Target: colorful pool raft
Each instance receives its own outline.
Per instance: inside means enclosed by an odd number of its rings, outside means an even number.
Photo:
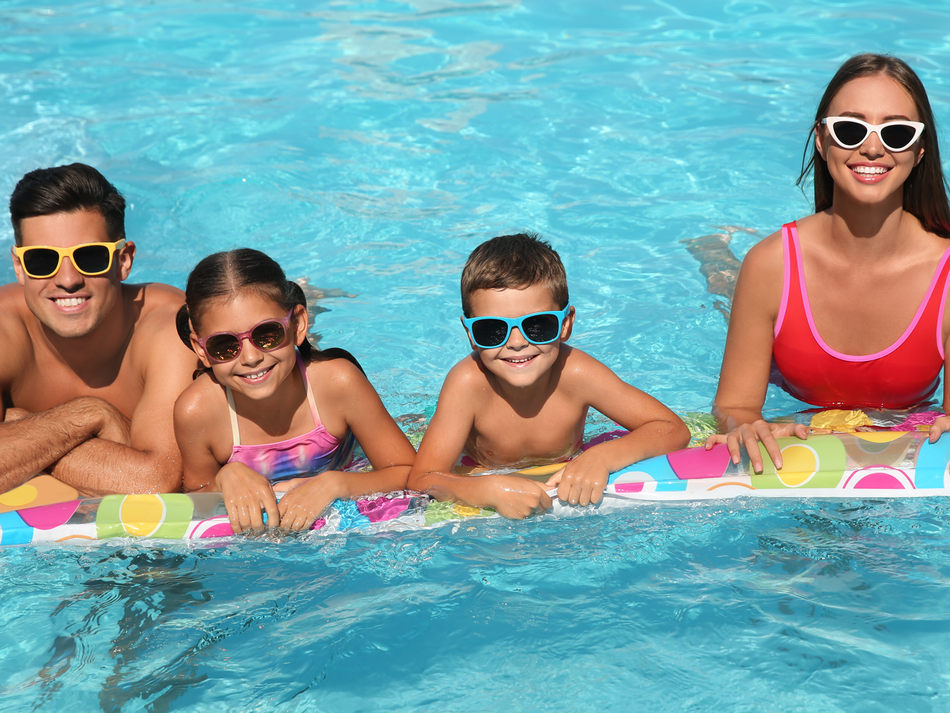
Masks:
[[[646,460],[611,475],[600,509],[614,509],[635,500],[689,500],[730,498],[738,496],[777,497],[917,497],[950,495],[950,436],[930,445],[924,432],[873,432],[811,436],[805,441],[794,438],[779,439],[784,461],[783,470],[777,472],[763,452],[767,466],[762,474],[750,474],[747,457],[738,466],[732,464],[725,446],[686,449]],[[166,540],[199,540],[233,535],[220,494],[111,495],[100,499],[76,499],[33,507],[8,509],[31,494],[16,490],[0,495],[0,505],[6,504],[7,512],[0,512],[0,546],[49,542],[77,543],[118,538],[152,538]],[[494,511],[434,501],[417,493],[400,492],[352,501],[336,501],[314,528],[321,533],[425,529],[473,518],[499,517]],[[546,478],[553,469],[549,466],[520,472],[527,477]],[[559,503],[555,508],[555,516],[574,509]]]

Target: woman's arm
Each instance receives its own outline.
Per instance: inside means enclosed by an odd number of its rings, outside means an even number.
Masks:
[[[720,434],[707,440],[707,449],[718,443],[726,443],[735,464],[740,460],[739,443],[745,445],[754,470],[760,473],[764,465],[757,443],[762,442],[777,468],[782,468],[782,460],[776,437],[793,434],[805,438],[808,430],[801,424],[786,425],[768,424],[762,417],[771,365],[775,325],[781,301],[784,269],[781,233],[775,233],[752,248],[743,262],[737,282],[718,388],[712,410],[719,424]]]

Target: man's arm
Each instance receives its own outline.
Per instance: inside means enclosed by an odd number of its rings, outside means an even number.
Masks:
[[[142,372],[145,383],[142,397],[133,413],[130,426],[130,443],[126,444],[102,437],[90,439],[71,450],[49,470],[53,476],[85,494],[168,492],[180,491],[182,482],[181,458],[174,432],[173,409],[177,397],[191,381],[191,376],[196,366],[196,356],[183,345],[177,335],[173,314],[164,310],[155,318],[168,317],[140,337],[141,341],[135,347],[143,362]]]
[[[78,397],[44,412],[23,415],[0,424],[0,451],[3,455],[3,465],[0,471],[0,492],[5,492],[24,483],[39,473],[48,469],[67,454],[96,436],[102,434],[117,439],[128,433],[128,420],[110,404],[95,397]],[[0,413],[5,413],[1,404]]]

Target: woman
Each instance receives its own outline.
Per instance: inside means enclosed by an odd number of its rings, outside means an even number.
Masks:
[[[773,358],[785,389],[801,400],[823,408],[907,408],[933,395],[941,368],[946,369],[950,314],[944,310],[950,266],[950,216],[932,112],[922,82],[902,60],[867,53],[846,60],[830,82],[816,110],[813,154],[798,180],[799,185],[813,166],[816,212],[771,235],[750,250],[740,269],[714,411],[722,432],[707,441],[706,448],[725,441],[735,463],[739,461],[739,443],[745,444],[756,473],[763,468],[757,442],[762,442],[777,468],[783,466],[776,436],[807,436],[802,424],[772,424],[761,419]],[[943,416],[931,427],[931,440],[950,427],[950,418]]]

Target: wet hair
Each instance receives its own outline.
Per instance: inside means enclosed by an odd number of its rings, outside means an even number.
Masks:
[[[274,302],[284,311],[289,311],[299,305],[306,311],[306,298],[300,284],[288,280],[283,270],[277,262],[262,252],[249,248],[241,248],[233,250],[215,253],[204,258],[195,266],[188,278],[186,289],[186,301],[177,314],[176,325],[179,336],[188,348],[192,349],[190,334],[193,328],[197,333],[202,318],[209,306],[216,301],[228,301],[244,290],[253,290],[261,296]],[[336,348],[320,351],[305,338],[298,348],[305,361],[321,361],[344,357],[363,371],[357,360],[345,350]],[[196,377],[204,370],[194,373]]]
[[[924,157],[912,170],[903,187],[903,208],[919,219],[925,230],[950,239],[950,209],[948,205],[947,188],[940,160],[936,123],[924,86],[916,73],[902,60],[892,56],[868,53],[854,56],[843,63],[829,83],[817,107],[815,122],[803,155],[801,173],[795,185],[802,187],[809,172],[813,173],[815,212],[822,211],[832,206],[834,183],[826,162],[821,156],[814,141],[814,130],[826,116],[831,102],[844,85],[855,79],[882,74],[894,80],[904,88],[913,100],[919,119],[926,127],[920,139],[925,149]],[[813,150],[806,163],[810,145]]]
[[[24,175],[16,185],[10,199],[9,207],[16,245],[22,245],[21,222],[26,218],[73,212],[84,210],[99,212],[104,218],[109,239],[115,242],[125,237],[124,218],[126,202],[117,189],[95,168],[81,163],[75,163],[68,165],[34,170]]]
[[[471,253],[463,269],[461,280],[461,295],[463,311],[466,317],[471,317],[471,296],[475,291],[483,289],[523,289],[540,283],[550,289],[554,300],[560,309],[566,308],[569,300],[566,272],[558,253],[536,233],[520,233],[496,237],[481,244]]]

